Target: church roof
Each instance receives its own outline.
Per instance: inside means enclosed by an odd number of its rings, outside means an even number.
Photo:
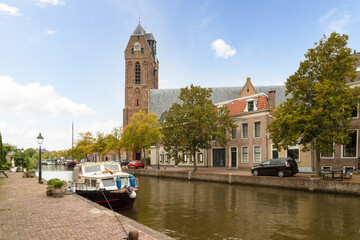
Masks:
[[[165,111],[168,111],[172,104],[176,102],[180,103],[178,97],[180,93],[180,89],[150,89],[149,98],[149,104],[150,108],[149,111],[157,114],[159,119]],[[213,90],[211,98],[214,104],[231,100],[237,98],[243,87],[216,87],[211,89]],[[257,93],[264,93],[266,94],[270,91],[276,91],[275,96],[275,104],[277,105],[282,102],[286,101],[285,92],[285,88],[284,84],[279,86],[256,86],[254,87]]]
[[[140,22],[134,31],[132,35],[133,36],[141,36],[145,35],[145,31],[141,25]]]
[[[145,36],[146,39],[149,40],[155,41],[155,39],[152,33],[146,33]]]

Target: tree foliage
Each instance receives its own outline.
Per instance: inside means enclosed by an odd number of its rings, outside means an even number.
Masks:
[[[346,84],[350,81],[352,81],[356,78],[355,59],[351,54],[351,49],[347,47],[348,36],[332,33],[329,38],[324,37],[312,48],[305,54],[305,60],[301,62],[298,70],[286,80],[286,95],[288,99],[277,107],[272,114],[275,119],[267,126],[270,133],[270,137],[277,149],[286,149],[290,146],[298,144],[304,146],[303,151],[308,151],[312,146],[316,152],[316,172],[319,173],[320,167],[320,153],[329,153],[334,151],[333,144],[345,144],[349,142],[349,130],[352,111],[357,108],[359,92],[358,88],[352,89]]]
[[[106,148],[106,152],[111,151],[109,150],[117,151],[119,156],[119,161],[121,158],[121,148],[122,150],[121,141],[120,141],[123,131],[123,127],[121,126],[119,127],[114,127],[111,133],[106,136],[106,143],[107,147]]]
[[[172,105],[165,117],[165,120],[162,126],[163,141],[164,147],[170,157],[174,158],[177,161],[183,160],[182,154],[190,154],[194,160],[194,171],[198,170],[197,169],[195,158],[197,152],[198,152],[202,149],[211,149],[211,140],[214,139],[218,145],[223,146],[230,140],[225,133],[235,127],[232,119],[228,114],[228,110],[225,106],[217,108],[210,99],[212,90],[191,85],[190,87],[182,88],[179,97],[181,104],[177,103],[172,104]]]
[[[88,158],[87,154],[91,154],[95,151],[93,151],[93,147],[95,140],[91,132],[87,131],[89,132],[83,132],[79,134],[79,138],[76,142],[76,146],[72,149],[71,150],[71,154],[75,159]]]
[[[149,148],[153,145],[159,142],[161,134],[160,131],[160,125],[157,120],[157,116],[155,113],[151,113],[147,114],[141,111],[139,113],[135,113],[132,117],[130,122],[124,129],[121,139],[121,145],[128,151],[132,151],[135,149],[136,152],[143,150],[143,155],[145,159],[145,150]],[[146,161],[144,161],[145,165],[146,168]]]

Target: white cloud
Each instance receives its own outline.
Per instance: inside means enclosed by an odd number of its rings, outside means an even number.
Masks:
[[[55,30],[48,29],[44,32],[47,34],[52,35],[58,32],[59,31]]]
[[[95,111],[84,104],[76,104],[66,97],[60,96],[56,93],[53,87],[49,85],[41,86],[40,83],[31,83],[27,85],[22,85],[14,81],[13,78],[5,76],[0,76],[0,109],[22,116],[30,113],[47,116],[73,116],[94,115]]]
[[[2,3],[0,3],[0,14],[2,13],[7,15],[14,16],[19,16],[21,15],[20,12],[19,8],[15,7],[12,7],[6,4]]]
[[[39,4],[37,5],[41,7],[46,7],[47,5],[51,5],[55,6],[59,5],[60,6],[65,5],[65,1],[59,0],[37,0],[35,1]]]
[[[211,45],[212,49],[216,50],[215,51],[215,57],[220,57],[226,59],[230,56],[232,56],[236,54],[236,49],[230,47],[230,45],[226,44],[226,42],[225,41],[221,39],[216,39],[218,40],[213,41]]]
[[[91,122],[91,124],[82,128],[81,126],[77,132],[85,132],[89,131],[93,133],[95,137],[96,132],[102,132],[106,134],[111,133],[114,127],[118,127],[122,125],[122,123],[113,120],[109,120],[104,122],[95,121]],[[76,121],[75,123],[75,129],[76,127]]]
[[[331,9],[325,16],[324,16],[319,19],[319,22],[322,23],[324,22],[329,18],[336,12],[339,10],[336,8]]]
[[[346,33],[345,27],[350,23],[351,19],[351,15],[350,15],[345,11],[337,8],[333,8],[325,15],[319,19],[319,23],[325,28],[325,32],[328,34],[332,32],[342,33]]]

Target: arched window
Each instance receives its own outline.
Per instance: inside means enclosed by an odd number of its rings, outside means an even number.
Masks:
[[[138,61],[135,66],[135,82],[136,84],[140,84],[140,76],[141,74],[140,65]]]

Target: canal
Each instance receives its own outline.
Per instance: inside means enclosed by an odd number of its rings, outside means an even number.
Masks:
[[[360,198],[353,196],[317,193],[258,187],[194,181],[189,181],[138,176],[137,178],[139,185],[138,196],[133,210],[123,211],[122,214],[158,231],[178,239],[348,239],[360,239]]]

